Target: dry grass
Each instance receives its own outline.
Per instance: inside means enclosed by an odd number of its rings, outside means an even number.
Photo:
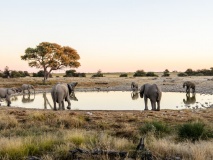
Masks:
[[[183,159],[203,160],[211,160],[213,157],[213,142],[212,140],[208,141],[199,141],[195,143],[189,142],[190,141],[182,142],[175,142],[173,138],[168,138],[157,139],[154,137],[152,137],[146,144],[153,154],[160,159],[166,157],[176,157],[174,156],[180,157]]]

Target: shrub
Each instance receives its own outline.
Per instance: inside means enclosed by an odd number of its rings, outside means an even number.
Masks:
[[[170,76],[169,70],[167,68],[163,73],[162,77],[166,77]]]
[[[134,74],[133,76],[136,77],[142,77],[146,76],[146,72],[143,71],[145,70],[137,70]]]
[[[203,123],[199,122],[196,122],[192,123],[186,123],[180,126],[178,130],[178,137],[181,139],[187,139],[192,141],[199,140],[201,138],[202,138],[204,131],[205,133],[205,127],[204,129],[205,125]]]
[[[147,71],[146,76],[151,77],[158,77],[158,75],[157,75],[153,72],[148,72]]]
[[[127,73],[123,73],[122,75],[121,73],[119,77],[128,77]]]
[[[185,73],[182,72],[177,74],[179,77],[184,77],[189,76]]]
[[[37,73],[33,73],[33,77],[44,77],[44,71],[42,70],[38,71]],[[52,74],[49,74],[49,78],[52,78]]]
[[[140,132],[143,134],[148,134],[149,132],[153,132],[156,136],[160,137],[165,135],[166,134],[170,133],[170,129],[171,130],[165,123],[157,121],[152,121],[154,122],[149,122],[144,124],[140,129]]]
[[[91,76],[93,77],[103,77],[103,75],[101,71],[102,70],[97,70],[99,71],[95,74]]]
[[[64,77],[86,77],[86,74],[84,73],[77,73],[76,70],[67,70]]]

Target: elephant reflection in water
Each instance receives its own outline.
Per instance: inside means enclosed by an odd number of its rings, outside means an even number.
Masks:
[[[186,93],[186,99],[183,99],[184,104],[189,105],[190,104],[194,104],[196,101],[195,93],[191,94],[193,95],[191,97],[189,92],[187,95]]]
[[[47,109],[47,103],[49,105],[52,110],[53,108],[46,96],[46,92],[43,92],[44,104],[44,109]]]
[[[133,100],[137,100],[139,96],[139,93],[137,91],[133,91],[131,94],[132,101]]]
[[[33,102],[35,98],[35,93],[33,98],[29,97],[31,96],[30,92],[29,94],[25,95],[27,94],[23,94],[22,101],[22,103],[28,103]]]

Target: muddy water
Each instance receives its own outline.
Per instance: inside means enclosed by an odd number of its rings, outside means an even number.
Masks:
[[[115,92],[112,91],[108,92],[76,92],[71,98],[71,109],[74,110],[144,110],[144,99],[140,98],[139,94],[130,92],[115,91]],[[171,109],[175,110],[186,109],[195,109],[208,107],[213,104],[213,95],[203,95],[199,94],[193,95],[191,94],[188,98],[185,93],[164,92],[162,95],[161,105],[161,109]],[[32,108],[39,109],[51,109],[53,105],[52,99],[50,93],[41,93],[34,96],[33,94],[29,96],[28,94],[14,97],[11,98],[12,102],[11,106],[16,107]],[[148,101],[148,108],[151,109],[151,105]],[[3,106],[6,102],[1,102]],[[67,104],[65,101],[65,107]]]

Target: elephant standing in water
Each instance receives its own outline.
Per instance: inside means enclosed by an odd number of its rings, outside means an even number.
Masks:
[[[10,98],[12,94],[18,93],[16,92],[18,91],[14,88],[0,88],[0,98],[5,98],[7,103],[7,106],[10,106],[11,102]]]
[[[35,89],[33,85],[27,84],[23,84],[21,87],[21,88],[24,94],[26,89],[27,91],[28,89],[28,93],[30,93],[30,89],[33,89],[34,91],[34,95],[35,93]]]
[[[64,106],[64,100],[68,102],[68,104],[67,109],[71,109],[70,95],[74,90],[74,85],[73,87],[72,83],[67,84],[63,84],[59,83],[54,86],[53,87],[51,91],[51,95],[53,100],[54,106],[54,110],[58,110],[56,108],[56,103],[60,104],[59,105],[59,110],[62,109],[64,110],[65,109]]]
[[[192,93],[195,93],[195,84],[194,83],[190,81],[187,81],[183,83],[183,88],[187,87],[186,88],[186,92],[187,94],[190,93],[190,87],[192,89]]]
[[[138,84],[134,82],[133,83],[132,81],[131,86],[132,91],[138,91]]]
[[[152,84],[145,84],[141,87],[140,92],[140,97],[142,98],[144,97],[145,106],[145,110],[148,110],[147,101],[148,97],[149,98],[152,106],[152,110],[159,111],[160,111],[160,103],[162,95],[162,93],[158,86],[156,84],[150,85]],[[156,107],[156,101],[157,103],[157,110]]]

